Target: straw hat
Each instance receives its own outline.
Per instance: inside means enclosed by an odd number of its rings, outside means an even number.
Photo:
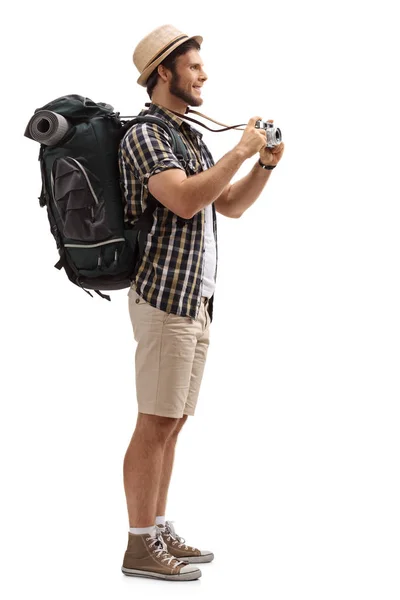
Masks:
[[[140,76],[136,83],[146,88],[146,82],[151,74],[163,60],[179,46],[190,39],[195,39],[200,45],[204,39],[200,36],[189,36],[177,29],[171,25],[164,25],[154,30],[139,42],[134,51],[133,56],[133,61],[139,72]]]

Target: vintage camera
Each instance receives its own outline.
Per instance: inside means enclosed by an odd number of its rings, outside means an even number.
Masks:
[[[274,126],[274,124],[260,120],[255,122],[255,128],[262,128],[266,130],[266,136],[267,142],[266,147],[271,148],[281,143],[282,139],[282,134],[280,129]]]

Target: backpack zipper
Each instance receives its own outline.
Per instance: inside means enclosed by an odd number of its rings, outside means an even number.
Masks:
[[[85,244],[64,244],[65,247],[80,248],[91,248],[98,247],[103,245],[110,244],[116,242],[121,242],[125,241],[125,238],[114,238],[114,239],[102,242],[95,244],[89,244],[91,245]]]
[[[88,185],[95,200],[96,204],[99,204],[99,201],[94,191],[89,179],[83,166],[77,160],[72,157],[67,157],[69,158],[75,162],[81,170],[85,177],[87,181]]]
[[[81,165],[79,161],[78,161],[72,157],[65,157],[72,160],[77,164],[79,168],[82,172],[85,177],[89,187],[92,195],[97,205],[99,204],[99,201],[94,191],[90,181],[83,166]],[[54,183],[53,168],[51,171],[51,181],[52,193],[54,202],[58,208],[57,204],[55,200],[54,189]],[[93,217],[93,208],[91,208],[92,219]]]

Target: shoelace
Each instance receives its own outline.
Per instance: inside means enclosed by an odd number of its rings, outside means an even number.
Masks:
[[[188,547],[185,543],[185,539],[179,536],[176,532],[174,527],[172,523],[175,521],[166,521],[164,526],[166,531],[165,530],[166,535],[170,537],[173,541],[173,545],[177,544],[178,542],[178,548],[180,548],[184,546],[184,549],[189,549]],[[192,547],[191,548],[194,552],[195,548]]]
[[[153,551],[157,556],[159,558],[163,561],[167,561],[168,567],[173,560],[177,563],[172,567],[176,567],[180,564],[186,564],[186,562],[179,560],[170,554],[167,549],[166,545],[162,538],[161,533],[158,529],[153,536],[149,535],[147,538],[148,541],[152,540],[148,547],[156,546]]]

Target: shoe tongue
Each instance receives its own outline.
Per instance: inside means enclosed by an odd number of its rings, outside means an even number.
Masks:
[[[157,547],[162,548],[165,550],[166,550],[165,542],[164,541],[161,536],[161,532],[157,530],[155,531],[154,537],[157,541],[156,540]]]

